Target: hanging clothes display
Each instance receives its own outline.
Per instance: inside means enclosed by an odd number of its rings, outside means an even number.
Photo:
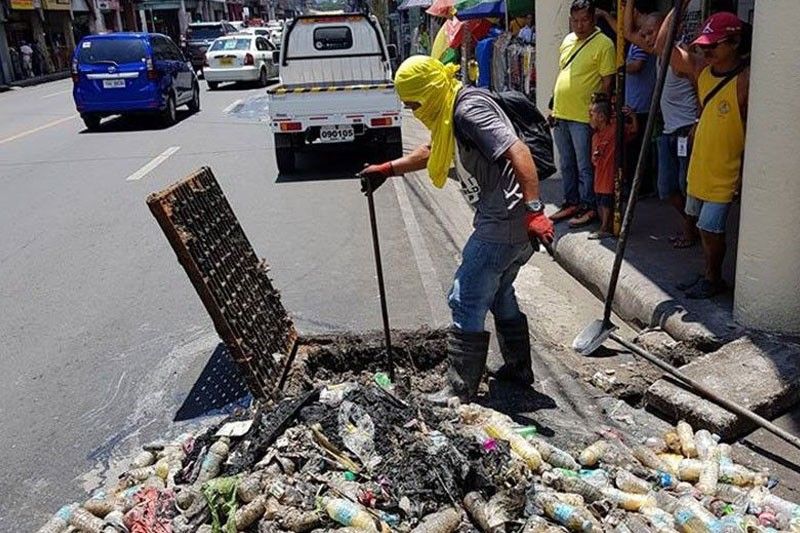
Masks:
[[[491,64],[492,65],[491,80],[491,88],[495,91],[503,91],[508,89],[507,74],[507,59],[506,55],[507,49],[511,41],[511,33],[505,32],[496,39],[494,46]]]

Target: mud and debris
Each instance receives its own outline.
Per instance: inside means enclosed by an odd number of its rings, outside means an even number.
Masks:
[[[191,532],[234,533],[354,531],[381,532],[548,532],[796,531],[800,526],[800,506],[771,494],[775,481],[768,473],[735,464],[730,447],[708,432],[684,423],[663,435],[651,435],[645,442],[598,425],[585,440],[548,438],[489,407],[477,404],[432,407],[422,399],[421,392],[442,384],[444,373],[444,332],[426,330],[397,334],[397,381],[387,380],[379,336],[332,336],[315,343],[306,340],[287,379],[284,400],[256,404],[197,434],[182,435],[176,441],[151,443],[131,460],[131,468],[113,484],[82,502],[63,506],[40,533]],[[613,378],[618,371],[601,373]]]

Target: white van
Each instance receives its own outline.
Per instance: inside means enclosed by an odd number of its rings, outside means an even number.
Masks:
[[[394,90],[390,61],[397,54],[393,46],[387,47],[380,27],[375,17],[360,14],[305,15],[289,22],[284,28],[279,56],[280,84],[268,89],[270,128],[274,135],[278,167],[281,174],[294,171],[296,153],[329,143],[354,143],[383,148],[388,159],[402,156],[401,123],[401,104]]]

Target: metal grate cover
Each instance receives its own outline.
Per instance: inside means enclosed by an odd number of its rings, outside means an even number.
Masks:
[[[297,332],[269,278],[267,262],[259,260],[210,168],[204,167],[163,191],[151,194],[147,199],[147,204],[163,231],[211,317],[218,333],[229,349],[232,357],[239,367],[253,395],[259,398],[277,398],[281,369],[272,354],[290,355],[297,339]]]

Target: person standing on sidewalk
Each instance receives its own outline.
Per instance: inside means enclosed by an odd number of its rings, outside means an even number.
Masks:
[[[731,205],[740,188],[749,92],[749,67],[746,58],[750,50],[744,24],[734,13],[720,12],[709,17],[701,27],[700,35],[691,45],[702,50],[703,58],[699,59],[682,48],[675,47],[671,57],[671,65],[678,74],[687,76],[696,83],[701,104],[700,117],[696,127],[688,171],[686,214],[697,219],[706,265],[704,274],[691,281],[681,285],[689,299],[706,299],[722,292],[727,288],[722,276],[722,267],[726,252],[726,224]],[[671,17],[683,15],[671,12],[661,29],[669,25]],[[689,0],[682,5],[685,10]]]
[[[23,41],[20,46],[20,52],[22,60],[21,62],[24,75],[25,78],[30,78],[34,77],[33,61],[34,51],[33,49],[27,42]]]
[[[554,221],[570,219],[570,227],[581,227],[593,222],[597,217],[595,202],[591,156],[591,129],[589,125],[589,108],[593,94],[599,92],[610,94],[615,70],[614,43],[596,27],[595,7],[591,0],[573,0],[570,9],[570,20],[572,31],[564,40],[560,48],[560,69],[554,89],[552,111],[550,120],[553,127],[554,139],[559,155],[559,164],[564,194],[564,202],[561,208],[550,217]]]
[[[454,160],[466,199],[475,207],[474,231],[465,245],[448,299],[452,312],[452,325],[448,333],[447,349],[449,362],[447,387],[426,399],[436,403],[445,403],[454,396],[467,403],[475,396],[486,365],[490,335],[485,329],[485,319],[489,310],[493,314],[500,347],[505,364],[495,375],[497,379],[516,382],[525,386],[533,384],[528,323],[517,302],[513,283],[520,269],[532,256],[531,238],[550,243],[554,237],[553,223],[544,215],[544,207],[539,198],[538,175],[530,150],[518,137],[510,120],[486,90],[463,87],[456,79],[457,65],[445,65],[430,56],[413,56],[402,63],[395,76],[395,87],[401,100],[431,132],[431,142],[394,161],[368,166],[360,173],[363,191],[373,190],[385,182],[387,178],[426,169],[435,187],[443,188]]]

